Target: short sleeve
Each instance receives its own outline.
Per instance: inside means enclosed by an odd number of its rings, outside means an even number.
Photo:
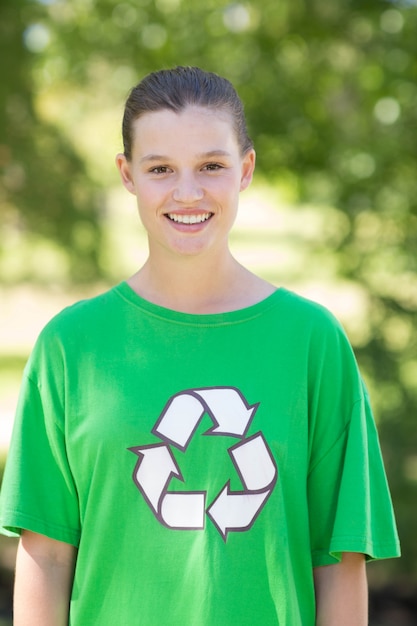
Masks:
[[[45,359],[45,351],[38,348],[26,369],[21,389],[1,492],[0,507],[0,529],[4,534],[19,535],[22,529],[30,530],[73,545],[78,546],[80,531],[79,511],[77,493],[66,452],[64,409],[64,394],[61,382],[63,376],[59,373],[62,368],[57,361]]]
[[[354,403],[349,421],[330,449],[325,452],[310,471],[308,482],[308,493],[310,513],[310,528],[313,566],[317,566],[329,564],[340,561],[342,552],[355,552],[364,553],[368,559],[379,559],[400,556],[400,551],[393,510],[375,424],[366,390],[362,388],[362,398]]]

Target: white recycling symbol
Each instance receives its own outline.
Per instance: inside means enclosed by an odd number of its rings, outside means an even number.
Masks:
[[[128,448],[139,457],[132,478],[157,519],[168,528],[182,530],[204,530],[206,513],[226,542],[229,531],[245,531],[251,528],[275,486],[278,472],[273,456],[261,432],[245,437],[259,404],[249,406],[239,390],[233,387],[214,387],[181,391],[170,398],[151,432],[164,442]],[[239,442],[227,449],[243,486],[241,491],[231,491],[229,479],[213,501],[206,509],[206,491],[167,491],[172,478],[184,479],[172,452],[170,446],[185,451],[206,412],[213,421],[213,426],[205,435],[221,435],[239,438]]]

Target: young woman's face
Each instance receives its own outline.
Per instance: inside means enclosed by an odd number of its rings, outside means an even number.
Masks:
[[[133,131],[134,138],[131,162],[122,155],[118,155],[116,161],[125,187],[136,196],[141,219],[148,233],[150,253],[155,254],[160,251],[184,255],[195,255],[209,251],[218,252],[228,245],[228,235],[235,219],[240,191],[246,188],[251,182],[255,161],[255,154],[252,150],[242,157],[240,151],[230,115],[226,112],[204,107],[189,106],[179,113],[166,109],[145,114],[134,122]]]

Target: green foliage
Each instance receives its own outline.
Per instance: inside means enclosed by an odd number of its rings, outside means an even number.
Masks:
[[[59,242],[70,258],[72,276],[78,280],[99,274],[101,218],[99,203],[109,178],[93,175],[79,146],[83,140],[79,122],[84,115],[94,117],[102,108],[119,110],[129,88],[148,71],[178,64],[199,65],[227,76],[235,84],[245,103],[251,131],[258,151],[258,170],[273,183],[290,186],[296,202],[336,208],[346,220],[331,250],[340,276],[362,284],[369,298],[369,338],[355,348],[374,393],[380,432],[399,521],[404,557],[390,567],[417,579],[417,545],[415,541],[415,503],[417,492],[417,431],[414,418],[417,408],[416,310],[417,306],[417,189],[415,135],[417,120],[417,11],[416,2],[299,0],[256,0],[242,2],[179,0],[43,0],[3,0],[0,10],[1,71],[0,156],[3,169],[0,200],[5,232],[16,227]],[[59,106],[53,115],[40,114],[39,101],[50,92]],[[307,266],[305,279],[313,278]]]
[[[84,165],[74,148],[57,129],[40,119],[34,104],[37,87],[32,78],[33,59],[31,54],[24,44],[34,26],[44,13],[40,6],[23,0],[3,0],[0,10],[0,53],[2,60],[0,67],[1,88],[0,93],[0,153],[1,175],[0,202],[2,217],[2,240],[7,241],[8,234],[15,230],[33,233],[47,239],[55,240],[66,249],[70,260],[70,273],[79,280],[90,280],[97,276],[97,244],[100,234],[96,194],[86,174]],[[27,267],[27,274],[31,277],[31,268]],[[32,31],[33,38],[37,31]]]

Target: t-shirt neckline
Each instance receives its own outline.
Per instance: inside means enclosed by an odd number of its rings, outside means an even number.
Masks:
[[[183,312],[161,306],[154,303],[142,297],[129,285],[127,281],[123,281],[113,288],[122,298],[150,315],[170,321],[184,324],[203,325],[222,325],[245,321],[255,318],[263,314],[272,307],[276,306],[286,292],[285,288],[279,287],[271,294],[258,302],[246,307],[226,312],[197,314]]]

